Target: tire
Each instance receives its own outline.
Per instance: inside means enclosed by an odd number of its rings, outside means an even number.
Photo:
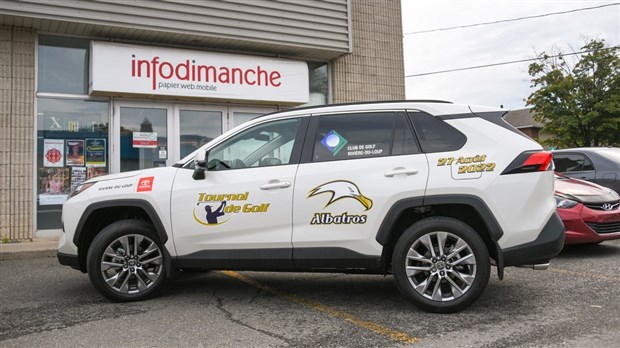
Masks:
[[[421,220],[406,229],[395,245],[392,261],[392,268],[397,285],[401,293],[415,305],[429,312],[440,313],[452,313],[464,309],[476,300],[482,293],[488,282],[490,274],[490,260],[488,251],[480,236],[469,226],[461,221],[447,217],[434,217]],[[432,249],[426,245],[433,245]]]
[[[96,289],[104,296],[113,301],[119,302],[138,301],[152,297],[161,289],[166,279],[166,262],[164,250],[155,233],[152,225],[143,221],[135,220],[121,220],[106,227],[96,236],[90,246],[87,256],[87,269],[90,280]]]

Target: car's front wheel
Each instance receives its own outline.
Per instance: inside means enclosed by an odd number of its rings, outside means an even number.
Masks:
[[[114,223],[103,229],[95,238],[90,246],[87,257],[87,270],[92,283],[101,294],[114,301],[136,301],[151,297],[160,289],[166,279],[165,264],[165,256],[161,245],[153,232],[153,226],[145,222],[136,220],[123,220]]]
[[[402,294],[417,306],[429,312],[444,313],[450,313],[458,311],[470,305],[479,297],[487,285],[490,274],[490,261],[488,251],[480,236],[468,225],[458,220],[447,217],[435,217],[420,220],[404,231],[395,246],[392,261],[392,268],[397,285]]]

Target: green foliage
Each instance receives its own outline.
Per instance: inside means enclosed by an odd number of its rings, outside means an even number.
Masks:
[[[533,88],[538,88],[527,98],[527,105],[531,106],[536,120],[545,124],[542,131],[552,136],[544,143],[560,147],[607,146],[620,146],[620,47],[607,47],[604,40],[590,40],[580,50],[589,52],[580,56],[574,64],[569,63],[561,53],[552,54],[542,53],[538,55],[538,60],[528,66]]]

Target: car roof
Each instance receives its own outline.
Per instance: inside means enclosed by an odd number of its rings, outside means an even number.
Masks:
[[[437,116],[455,114],[461,114],[475,112],[506,112],[509,110],[493,107],[475,106],[471,106],[463,104],[455,104],[447,101],[431,100],[404,100],[402,101],[387,101],[365,102],[338,104],[332,104],[291,109],[276,112],[260,116],[256,119],[267,119],[294,116],[312,115],[328,113],[333,113],[357,111],[405,110],[410,109],[423,111]]]

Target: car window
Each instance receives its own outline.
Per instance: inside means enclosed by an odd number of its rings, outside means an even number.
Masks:
[[[453,151],[460,149],[465,143],[467,139],[463,134],[447,123],[439,118],[423,112],[409,112],[409,116],[413,123],[416,134],[419,140],[423,152],[427,153]]]
[[[289,164],[295,140],[301,119],[289,119],[261,124],[248,129],[230,138],[219,144],[209,151],[207,163],[208,171],[246,168],[249,167],[260,167]]]
[[[416,153],[417,147],[411,130],[407,124],[403,114],[398,114],[394,112],[369,112],[319,116],[318,127],[314,143],[313,156],[313,162],[380,157],[403,154]]]
[[[562,154],[556,153],[555,152],[553,162],[554,160],[555,170],[562,173],[578,172],[585,171],[593,171],[594,167],[592,163],[589,158],[584,155],[580,154]]]
[[[393,143],[392,148],[392,155],[402,155],[419,153],[420,151],[417,143],[414,136],[410,125],[404,113],[398,113],[396,117],[394,131]]]

